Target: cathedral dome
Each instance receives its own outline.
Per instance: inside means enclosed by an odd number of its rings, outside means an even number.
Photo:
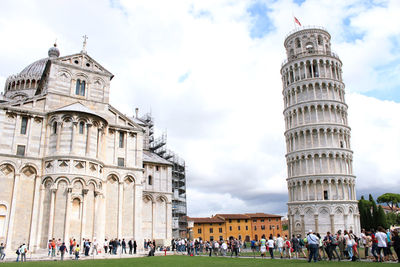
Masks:
[[[44,58],[34,62],[23,69],[20,73],[16,75],[16,77],[27,78],[40,78],[42,75],[45,67],[48,60],[48,58]]]
[[[47,63],[51,59],[59,57],[60,53],[55,43],[48,51],[48,55],[49,57],[38,60],[32,63],[26,67],[18,74],[9,76],[6,82],[6,95],[8,91],[17,91],[29,89],[37,89],[39,83]]]

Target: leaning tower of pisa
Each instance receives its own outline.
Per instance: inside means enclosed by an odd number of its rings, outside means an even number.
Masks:
[[[282,65],[281,70],[283,89],[286,146],[287,150],[287,181],[289,197],[288,206],[289,230],[291,234],[305,234],[309,229],[325,235],[327,231],[335,232],[341,229],[353,230],[357,236],[360,232],[360,227],[355,188],[355,178],[352,166],[352,157],[353,153],[350,146],[350,129],[347,119],[347,106],[345,102],[345,86],[342,79],[342,63],[338,56],[331,51],[330,35],[325,29],[318,27],[303,27],[292,32],[285,38],[284,44],[287,54],[287,58]]]

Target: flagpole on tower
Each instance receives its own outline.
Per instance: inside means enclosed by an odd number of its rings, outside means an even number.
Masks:
[[[296,24],[294,19],[293,22],[294,29],[296,29]],[[295,18],[293,11],[292,13],[292,17]]]

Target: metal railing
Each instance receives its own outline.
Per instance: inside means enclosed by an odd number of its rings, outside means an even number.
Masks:
[[[328,32],[326,28],[320,26],[312,25],[306,25],[308,26],[303,26],[297,27],[293,30],[288,33],[285,37],[285,41],[286,39],[286,38],[295,33],[299,31],[310,29],[316,29],[323,30],[327,32]]]

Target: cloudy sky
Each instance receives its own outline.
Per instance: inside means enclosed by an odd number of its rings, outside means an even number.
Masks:
[[[349,106],[349,122],[352,129],[352,144],[358,195],[372,193],[376,196],[384,192],[400,190],[400,1],[394,0],[325,0],[270,0],[246,1],[242,0],[152,1],[96,0],[36,1],[2,0],[0,12],[0,83],[4,84],[6,76],[19,72],[27,65],[36,60],[47,56],[47,50],[56,40],[62,56],[81,51],[83,34],[89,35],[87,49],[89,54],[115,75],[111,85],[111,103],[126,114],[133,115],[135,107],[139,107],[141,115],[150,111],[155,118],[158,135],[167,130],[169,147],[186,160],[188,210],[189,216],[209,216],[216,213],[263,212],[285,214],[287,201],[283,106],[280,66],[285,57],[283,42],[286,34],[294,28],[293,14],[305,25],[318,25],[327,28],[332,36],[332,46],[343,62],[343,74],[346,85],[346,100]]]

